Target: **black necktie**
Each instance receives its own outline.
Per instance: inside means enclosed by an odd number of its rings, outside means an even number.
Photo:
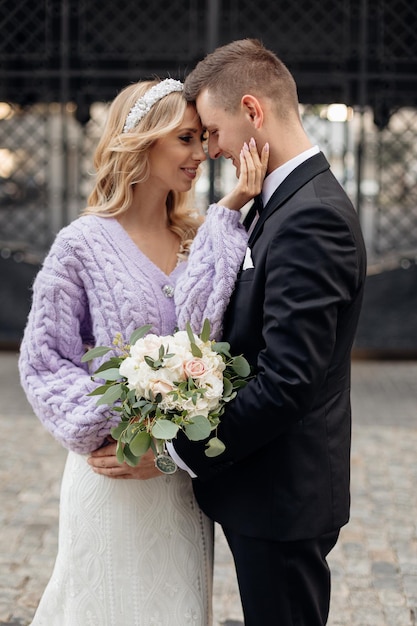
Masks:
[[[257,196],[255,196],[254,200],[244,221],[244,225],[249,235],[251,234],[261,213],[263,209],[263,205],[261,193]]]
[[[260,195],[255,196],[253,204],[251,208],[259,215],[260,215],[264,207],[263,208],[262,194],[258,194]]]

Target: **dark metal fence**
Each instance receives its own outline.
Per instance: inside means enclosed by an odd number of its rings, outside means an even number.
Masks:
[[[388,256],[416,258],[417,242],[417,5],[407,0],[299,0],[295,2],[265,0],[261,7],[248,0],[161,0],[157,1],[127,0],[121,4],[83,0],[1,0],[0,11],[0,267],[2,275],[0,296],[6,304],[0,316],[0,339],[20,335],[22,322],[15,317],[18,309],[24,318],[29,302],[28,283],[58,229],[73,219],[84,205],[91,183],[91,156],[100,131],[104,103],[112,99],[120,88],[132,81],[157,75],[181,78],[214,46],[242,37],[258,37],[287,63],[297,80],[304,122],[312,139],[320,145],[357,206],[361,219],[372,264],[382,262]],[[345,103],[345,121],[330,121],[329,104]],[[227,167],[222,169],[218,185],[227,184]],[[23,272],[12,269],[23,263],[34,271]]]

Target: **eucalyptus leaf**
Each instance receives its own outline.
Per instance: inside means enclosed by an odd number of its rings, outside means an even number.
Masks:
[[[186,325],[186,330],[190,344],[195,344],[195,338],[189,322],[187,322]]]
[[[233,391],[233,384],[231,383],[229,379],[225,378],[223,380],[223,397],[226,397],[231,395]]]
[[[137,341],[146,335],[152,327],[151,323],[146,325],[142,326],[134,331],[133,332],[130,337],[129,341],[130,345],[134,345]]]
[[[98,346],[89,350],[82,356],[81,361],[82,362],[87,362],[93,359],[104,355],[108,353],[111,349],[111,348],[103,346]]]
[[[122,422],[117,425],[117,426],[112,428],[111,430],[111,434],[112,436],[115,440],[119,440],[123,432],[125,431],[126,427],[126,422]]]
[[[211,426],[209,421],[206,416],[201,415],[197,415],[192,418],[192,422],[188,423],[184,428],[186,436],[192,441],[199,441],[205,439],[210,435],[211,431]]]
[[[232,367],[233,369],[236,373],[237,374],[242,377],[246,377],[250,375],[250,368],[249,364],[246,359],[242,356],[238,356],[233,358]]]
[[[236,397],[237,393],[236,391],[232,391],[234,392],[227,396],[224,396],[223,399],[226,404],[227,403],[234,399]]]
[[[106,370],[102,377],[103,378],[108,381],[116,381],[120,379],[121,377],[120,373],[118,368],[111,368]]]
[[[136,393],[134,389],[130,389],[127,394],[127,401],[132,402],[132,403],[135,401],[136,397]]]
[[[233,387],[236,389],[242,388],[246,386],[248,381],[246,380],[240,379],[238,379],[233,382]]]
[[[151,436],[146,432],[141,432],[137,433],[131,441],[129,445],[130,450],[134,455],[139,457],[143,455],[149,449],[151,442]]]
[[[215,457],[223,453],[225,449],[225,445],[221,440],[216,437],[212,437],[206,445],[205,455],[210,458]]]
[[[141,458],[135,455],[134,455],[130,449],[130,446],[127,444],[125,444],[123,449],[124,455],[124,459],[128,465],[132,466],[133,467],[137,466],[138,463],[140,459]]]
[[[119,367],[121,363],[122,359],[118,357],[112,357],[106,361],[96,370],[95,369],[94,375],[96,375],[100,373],[109,369],[115,368],[119,368]]]
[[[151,369],[156,370],[160,369],[163,365],[163,364],[161,360],[157,360],[152,358],[145,354],[144,359],[147,364]]]
[[[200,358],[202,357],[202,353],[200,349],[195,343],[191,343],[190,345],[192,354],[194,357]]]
[[[152,436],[158,439],[165,440],[169,440],[175,437],[177,433],[179,428],[176,424],[171,421],[167,420],[160,419],[156,420],[152,428]]]
[[[109,386],[107,385],[101,385],[88,394],[86,395],[90,396],[101,395],[107,390]]]
[[[230,344],[226,342],[214,342],[212,345],[212,350],[222,355],[224,355],[228,357],[231,357],[230,350]]]
[[[143,405],[140,412],[142,417],[145,417],[154,410],[154,405],[150,403],[146,403],[148,404]]]
[[[123,463],[124,461],[124,447],[120,440],[118,442],[116,448],[116,458],[119,463]]]
[[[207,317],[204,321],[202,330],[200,336],[201,339],[204,343],[210,340],[210,323]]]
[[[130,443],[135,435],[140,431],[140,425],[135,421],[131,421],[128,425],[126,429],[126,440]]]
[[[96,402],[97,406],[104,404],[112,405],[115,402],[120,399],[123,392],[123,387],[121,383],[116,383],[108,388],[101,398]]]

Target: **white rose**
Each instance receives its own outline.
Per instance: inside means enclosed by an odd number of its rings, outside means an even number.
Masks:
[[[225,368],[226,367],[222,357],[217,353],[212,350],[207,346],[205,346],[202,351],[203,355],[202,357],[207,366],[207,369],[217,373],[220,377]]]
[[[203,397],[199,397],[195,405],[190,398],[186,400],[182,403],[182,408],[187,411],[188,418],[198,415],[203,415],[207,417],[209,412],[209,408],[207,400]]]
[[[174,334],[171,340],[170,345],[175,347],[176,348],[175,352],[181,348],[189,351],[191,350],[190,346],[190,342],[186,331],[179,331],[175,333]]]
[[[141,364],[138,364],[136,360],[131,357],[127,357],[121,364],[119,368],[119,371],[121,375],[127,378],[128,386],[131,389],[136,389],[140,382],[143,377],[141,370]]]
[[[149,356],[154,359],[158,359],[159,349],[165,337],[159,337],[153,334],[149,334],[144,337],[140,339],[133,344],[130,349],[130,356],[139,362],[143,361],[144,356]]]
[[[202,377],[198,382],[200,387],[205,389],[205,393],[204,396],[211,411],[212,410],[218,407],[220,399],[222,398],[223,392],[223,379],[212,373],[208,373],[207,375]]]
[[[184,362],[192,358],[192,354],[186,350],[182,349],[173,348],[171,345],[168,346],[169,354],[173,354],[173,356],[168,358],[164,359],[164,367],[169,370],[176,381],[179,382],[186,380],[186,376],[184,373]]]

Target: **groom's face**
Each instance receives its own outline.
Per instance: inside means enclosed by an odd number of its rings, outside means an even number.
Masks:
[[[203,127],[207,130],[208,151],[210,158],[214,159],[222,156],[226,158],[231,159],[236,169],[237,176],[239,176],[240,162],[240,152],[243,146],[244,142],[249,142],[253,131],[243,112],[230,113],[216,103],[210,95],[208,91],[204,89],[197,98],[196,103],[197,108]]]

